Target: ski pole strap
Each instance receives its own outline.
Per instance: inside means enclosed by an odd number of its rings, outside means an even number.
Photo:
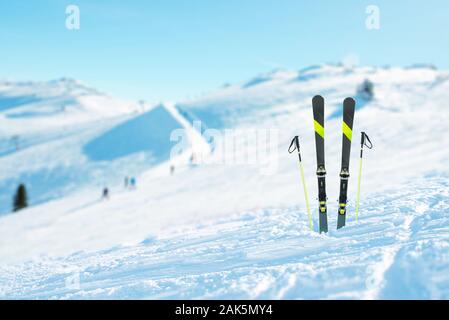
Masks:
[[[373,145],[367,134],[364,132],[362,132],[361,135],[361,147],[365,146],[369,149],[372,149],[373,147]]]
[[[299,141],[299,137],[297,136],[295,136],[292,141],[290,146],[288,150],[289,153],[293,153],[296,149],[297,150],[299,154],[300,150]]]
[[[296,149],[298,152],[299,161],[301,162],[300,148],[299,141],[299,137],[297,136],[295,136],[292,141],[288,150],[288,151],[291,155]]]

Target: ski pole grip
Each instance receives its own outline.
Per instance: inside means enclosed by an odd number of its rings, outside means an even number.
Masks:
[[[361,135],[362,135],[361,140],[361,145],[363,149],[363,146],[365,146],[369,149],[372,149],[373,145],[368,136],[365,132],[362,132]]]
[[[299,136],[295,136],[292,141],[290,146],[288,150],[289,153],[293,153],[296,149],[297,150],[299,154],[300,150],[299,141]],[[294,147],[293,149],[291,148]]]

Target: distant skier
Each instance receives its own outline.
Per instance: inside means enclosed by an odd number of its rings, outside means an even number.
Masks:
[[[136,179],[135,177],[131,177],[130,180],[130,187],[131,189],[135,189],[136,187]]]
[[[103,189],[103,191],[102,198],[105,199],[109,199],[109,190],[107,187]]]
[[[176,166],[172,165],[170,167],[170,174],[173,175],[175,171],[175,167]]]
[[[125,189],[127,189],[129,185],[129,180],[128,176],[125,176],[124,181],[124,185]]]
[[[195,153],[192,153],[189,160],[190,161],[190,165],[193,166],[197,166],[197,158]]]

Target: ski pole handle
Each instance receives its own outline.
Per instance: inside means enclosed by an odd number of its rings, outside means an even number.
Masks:
[[[289,148],[288,151],[291,155],[296,149],[298,152],[299,161],[301,162],[300,148],[299,141],[299,136],[295,136],[293,139]],[[291,148],[294,147],[293,149]]]
[[[361,146],[362,150],[364,145],[365,146],[369,149],[372,149],[373,145],[371,141],[366,133],[367,132],[361,132]],[[368,143],[370,144],[367,144]]]

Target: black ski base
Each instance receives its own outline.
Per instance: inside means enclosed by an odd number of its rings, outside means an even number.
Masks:
[[[337,228],[338,229],[340,229],[344,227],[345,226],[346,218],[346,213],[342,214],[339,213],[338,215]]]
[[[327,213],[328,212],[322,213],[320,211],[319,216],[319,223],[320,233],[327,233],[328,231]]]
[[[345,225],[346,220],[347,202],[347,195],[348,185],[349,173],[347,168],[343,168],[342,172],[340,174],[340,190],[339,205],[338,214],[337,225],[337,229],[342,229]]]
[[[318,173],[319,198],[319,232],[322,233],[328,233],[327,205],[326,187],[325,180],[325,171],[324,167],[320,167],[317,173]]]

